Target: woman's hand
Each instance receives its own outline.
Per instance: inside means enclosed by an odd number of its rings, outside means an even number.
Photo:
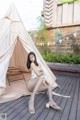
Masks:
[[[42,72],[40,72],[40,76],[43,75],[45,74]]]
[[[43,70],[38,70],[41,72],[43,72]]]
[[[43,70],[40,70],[41,75],[45,75],[44,74]]]

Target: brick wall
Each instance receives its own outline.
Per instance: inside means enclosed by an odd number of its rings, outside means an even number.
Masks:
[[[71,47],[72,43],[72,41],[67,38],[69,37],[65,37],[67,35],[73,34],[74,33],[78,31],[80,31],[80,26],[79,25],[77,26],[73,26],[60,28],[60,29],[62,32],[64,36],[64,37],[64,38],[61,44],[61,52],[64,53],[73,53],[73,48]],[[55,40],[55,32],[56,28],[50,30],[48,30],[49,40],[50,43],[54,43],[49,46],[52,52],[55,52],[56,46],[55,42],[54,44]],[[76,43],[80,44],[80,35],[77,35],[76,40],[77,38]]]

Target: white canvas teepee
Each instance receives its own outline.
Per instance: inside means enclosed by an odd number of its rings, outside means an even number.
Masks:
[[[24,82],[21,90],[20,81],[14,82],[10,85],[12,86],[7,85],[6,79],[6,75],[8,67],[17,67],[26,69],[27,55],[28,53],[32,51],[35,52],[38,61],[41,65],[48,79],[48,81],[53,87],[53,88],[57,87],[57,83],[55,82],[56,78],[49,68],[48,67],[43,59],[40,54],[38,50],[34,44],[34,41],[33,43],[32,39],[26,30],[16,9],[14,4],[12,4],[9,9],[5,17],[0,20],[0,88],[5,88],[5,92],[4,94],[0,96],[0,103],[3,102],[9,101],[17,98],[22,96],[23,95],[27,95],[31,94],[27,91],[27,85],[26,87],[27,81],[26,84]],[[24,91],[22,90],[24,87],[25,85],[25,89]],[[27,74],[26,75],[27,77]],[[22,86],[22,83],[21,84]]]

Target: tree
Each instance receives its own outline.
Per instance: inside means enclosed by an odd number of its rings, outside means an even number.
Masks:
[[[56,53],[61,53],[61,44],[63,36],[63,35],[60,29],[58,27],[55,32],[55,36],[56,48]]]
[[[79,55],[80,53],[80,46],[76,41],[76,39],[74,35],[73,34],[69,36],[69,38],[71,41],[71,46],[73,49],[74,54],[75,54]]]
[[[45,43],[43,44],[45,45],[41,47],[43,50],[43,54],[47,54],[51,51],[50,50],[47,44],[49,39],[48,32],[46,28],[45,22],[43,18],[42,17],[38,17],[38,22],[40,23],[40,27],[37,33],[37,38],[35,39],[39,42]]]

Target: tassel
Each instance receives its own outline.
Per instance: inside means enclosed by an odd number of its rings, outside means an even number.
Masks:
[[[63,95],[53,92],[52,93],[52,94],[58,96],[68,98],[72,97],[71,96],[67,96]]]

